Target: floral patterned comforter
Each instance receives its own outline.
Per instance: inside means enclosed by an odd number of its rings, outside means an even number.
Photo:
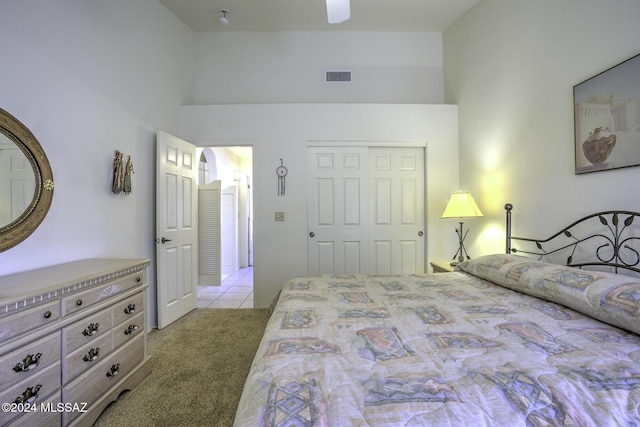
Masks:
[[[330,275],[293,279],[283,287],[250,371],[236,415],[235,426],[578,426],[640,426],[640,337],[634,333],[599,321],[557,303],[534,297],[462,272],[401,276]],[[503,272],[514,284],[529,270],[537,272],[532,282],[549,288],[547,278],[555,272],[530,263],[526,268],[518,257],[503,255],[477,261],[475,265],[459,266],[469,271]],[[640,283],[625,282],[627,315],[640,326]],[[580,288],[586,293],[590,285],[581,279]],[[576,277],[568,277],[569,286],[575,287]],[[603,279],[596,274],[591,280],[594,284]]]

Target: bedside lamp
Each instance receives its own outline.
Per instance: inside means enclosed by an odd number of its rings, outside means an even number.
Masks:
[[[453,258],[454,260],[449,264],[454,265],[464,261],[464,255],[466,259],[470,259],[464,246],[464,240],[468,232],[468,230],[463,234],[463,218],[483,217],[482,213],[469,192],[456,192],[458,193],[453,193],[443,213],[441,218],[455,218],[459,219],[459,228],[455,230],[459,238],[459,248]],[[457,256],[457,262],[455,260]]]

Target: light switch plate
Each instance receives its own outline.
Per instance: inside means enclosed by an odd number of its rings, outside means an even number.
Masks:
[[[283,212],[276,212],[275,215],[275,221],[284,221],[285,219],[285,213]]]

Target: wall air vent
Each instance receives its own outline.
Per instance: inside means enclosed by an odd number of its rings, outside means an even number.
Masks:
[[[352,82],[352,74],[351,70],[325,70],[325,83],[348,83]]]

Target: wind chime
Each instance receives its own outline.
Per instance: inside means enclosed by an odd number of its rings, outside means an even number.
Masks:
[[[284,196],[285,194],[285,179],[288,171],[286,167],[283,166],[283,161],[284,160],[280,159],[281,165],[276,169],[276,173],[278,178],[278,196]]]

